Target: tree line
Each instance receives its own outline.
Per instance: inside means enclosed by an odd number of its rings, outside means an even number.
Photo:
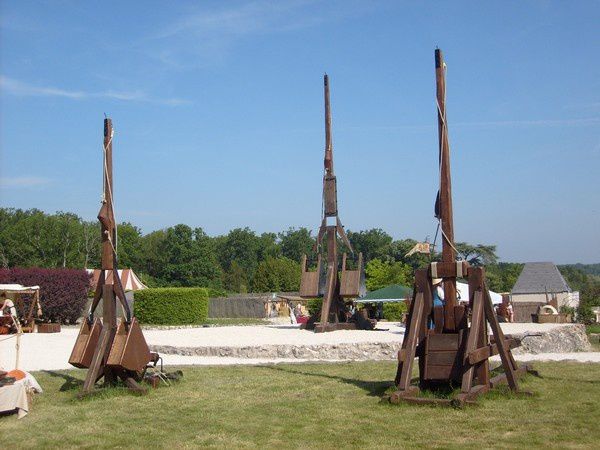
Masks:
[[[305,228],[291,228],[282,232],[267,232],[259,234],[248,228],[237,228],[224,235],[211,237],[201,229],[182,224],[144,234],[140,228],[130,223],[119,223],[118,228],[118,263],[120,268],[132,268],[148,286],[203,286],[222,292],[240,292],[297,291],[300,283],[300,261],[303,254],[312,254],[315,243],[313,232]],[[25,210],[0,207],[0,267],[81,268],[98,268],[100,264],[100,227],[97,221],[86,221],[75,214],[66,212],[51,214],[35,209]],[[356,232],[348,230],[347,234],[355,252],[362,252],[366,264],[367,286],[371,291],[394,283],[412,285],[414,269],[425,266],[430,261],[439,260],[439,253],[406,255],[418,241],[411,239],[395,239],[383,230],[375,228]],[[455,243],[459,256],[473,265],[485,265],[489,288],[498,292],[509,292],[521,272],[522,264],[498,262],[495,245]],[[585,274],[578,266],[564,267],[563,273],[569,282],[584,287],[592,275]],[[341,251],[345,250],[341,242]]]

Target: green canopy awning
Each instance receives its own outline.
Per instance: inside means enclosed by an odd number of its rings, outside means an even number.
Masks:
[[[356,300],[357,303],[386,302],[399,302],[404,301],[406,297],[412,296],[412,289],[406,286],[395,284],[373,291],[369,292],[363,297]]]

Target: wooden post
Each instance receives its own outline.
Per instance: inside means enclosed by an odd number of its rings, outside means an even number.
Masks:
[[[327,74],[324,74],[324,83],[325,123],[325,146],[323,188],[323,214],[322,221],[317,238],[317,248],[319,252],[324,236],[327,241],[327,268],[326,291],[324,295],[321,311],[321,321],[314,331],[326,331],[333,329],[327,325],[332,317],[337,324],[340,311],[340,281],[338,273],[338,257],[337,238],[338,234],[349,250],[353,252],[352,247],[347,237],[338,215],[337,194],[337,180],[334,172],[331,124],[331,115],[329,81]],[[335,218],[335,225],[326,223],[328,218]]]
[[[333,162],[333,154],[332,137],[331,128],[332,124],[330,104],[330,95],[328,75],[326,73],[324,76],[324,88],[325,110],[325,139],[326,143],[325,150],[324,166],[327,174],[334,175]]]
[[[101,226],[101,238],[102,242],[101,257],[101,271],[88,319],[90,326],[93,319],[93,313],[102,298],[103,308],[102,329],[96,345],[83,387],[82,396],[90,393],[94,388],[96,382],[103,377],[106,384],[114,384],[120,376],[130,388],[137,384],[133,378],[132,370],[126,370],[122,367],[106,365],[117,331],[117,318],[116,305],[117,297],[126,313],[126,327],[132,320],[131,312],[127,304],[117,269],[116,248],[116,224],[113,206],[113,182],[112,143],[113,131],[111,119],[105,118],[104,123],[103,176],[103,202],[98,216]],[[143,344],[138,344],[135,351],[150,355],[146,344],[142,337]],[[143,391],[139,385],[136,390]],[[112,277],[107,276],[112,272]]]
[[[438,123],[440,183],[438,211],[441,220],[442,238],[442,262],[456,262],[456,253],[453,247],[454,241],[451,177],[450,164],[450,150],[449,146],[445,97],[446,99],[445,66],[441,49],[435,49],[436,90]],[[452,278],[444,281],[445,304],[444,308],[445,324],[446,329],[453,331],[457,328],[454,318],[454,308],[456,304],[456,280]]]
[[[335,306],[338,300],[336,293],[339,291],[338,284],[338,266],[337,245],[336,226],[328,226],[326,231],[327,241],[327,274],[326,289],[321,310],[321,328],[325,330],[329,321],[332,308],[332,305],[335,313]]]

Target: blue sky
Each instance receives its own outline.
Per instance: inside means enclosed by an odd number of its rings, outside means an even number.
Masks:
[[[414,2],[389,1],[113,2],[32,2],[7,0],[1,3],[0,104],[0,206],[70,211],[92,220],[98,211],[101,187],[102,121],[105,112],[114,120],[115,197],[118,219],[135,223],[146,232],[180,223],[203,227],[212,236],[246,225],[259,232],[304,226],[315,229],[320,221],[322,161],[324,146],[322,76],[325,71],[331,78],[334,150],[341,218],[348,230],[380,227],[397,238],[423,239],[434,234],[433,202],[437,186],[437,139],[433,51],[438,45],[444,52],[448,68],[448,116],[452,159],[456,240],[497,245],[500,257],[506,261],[600,262],[600,250],[600,3],[596,1]]]

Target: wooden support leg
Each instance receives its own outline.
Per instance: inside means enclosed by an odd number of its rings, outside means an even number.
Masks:
[[[122,374],[122,378],[126,386],[135,393],[139,395],[144,395],[148,393],[148,389],[143,387],[132,377],[127,374]]]
[[[110,383],[115,382],[110,370],[106,370],[105,366],[105,362],[113,342],[116,331],[116,318],[114,318],[115,308],[114,292],[111,285],[106,284],[102,287],[103,309],[103,314],[105,319],[101,333],[83,386],[83,394],[89,394],[93,389],[96,382],[104,375],[108,375],[105,380]],[[110,317],[112,312],[114,320],[106,320],[106,317]]]
[[[329,317],[333,301],[333,296],[335,287],[334,278],[333,268],[328,267],[326,277],[326,287],[325,294],[323,298],[321,313],[321,324],[326,325],[329,321]]]
[[[516,391],[518,390],[517,380],[513,364],[509,355],[510,351],[507,347],[504,335],[501,329],[494,311],[492,301],[489,292],[484,283],[484,307],[486,318],[492,330],[504,370],[506,373],[508,384],[511,390]]]
[[[469,330],[466,347],[464,355],[464,360],[463,364],[468,366],[468,368],[464,373],[462,379],[461,391],[463,394],[471,391],[475,367],[468,362],[468,354],[476,350],[479,339],[479,335],[481,330],[481,325],[484,320],[483,301],[483,295],[481,291],[474,292],[474,297],[473,301],[471,326]]]
[[[391,397],[403,395],[401,391],[405,393],[410,391],[411,374],[417,346],[418,342],[420,324],[423,317],[423,309],[424,297],[422,292],[418,292],[413,303],[413,309],[407,337],[405,336],[406,342],[405,351],[402,362],[400,362],[398,370],[400,375],[397,386],[399,390]]]

